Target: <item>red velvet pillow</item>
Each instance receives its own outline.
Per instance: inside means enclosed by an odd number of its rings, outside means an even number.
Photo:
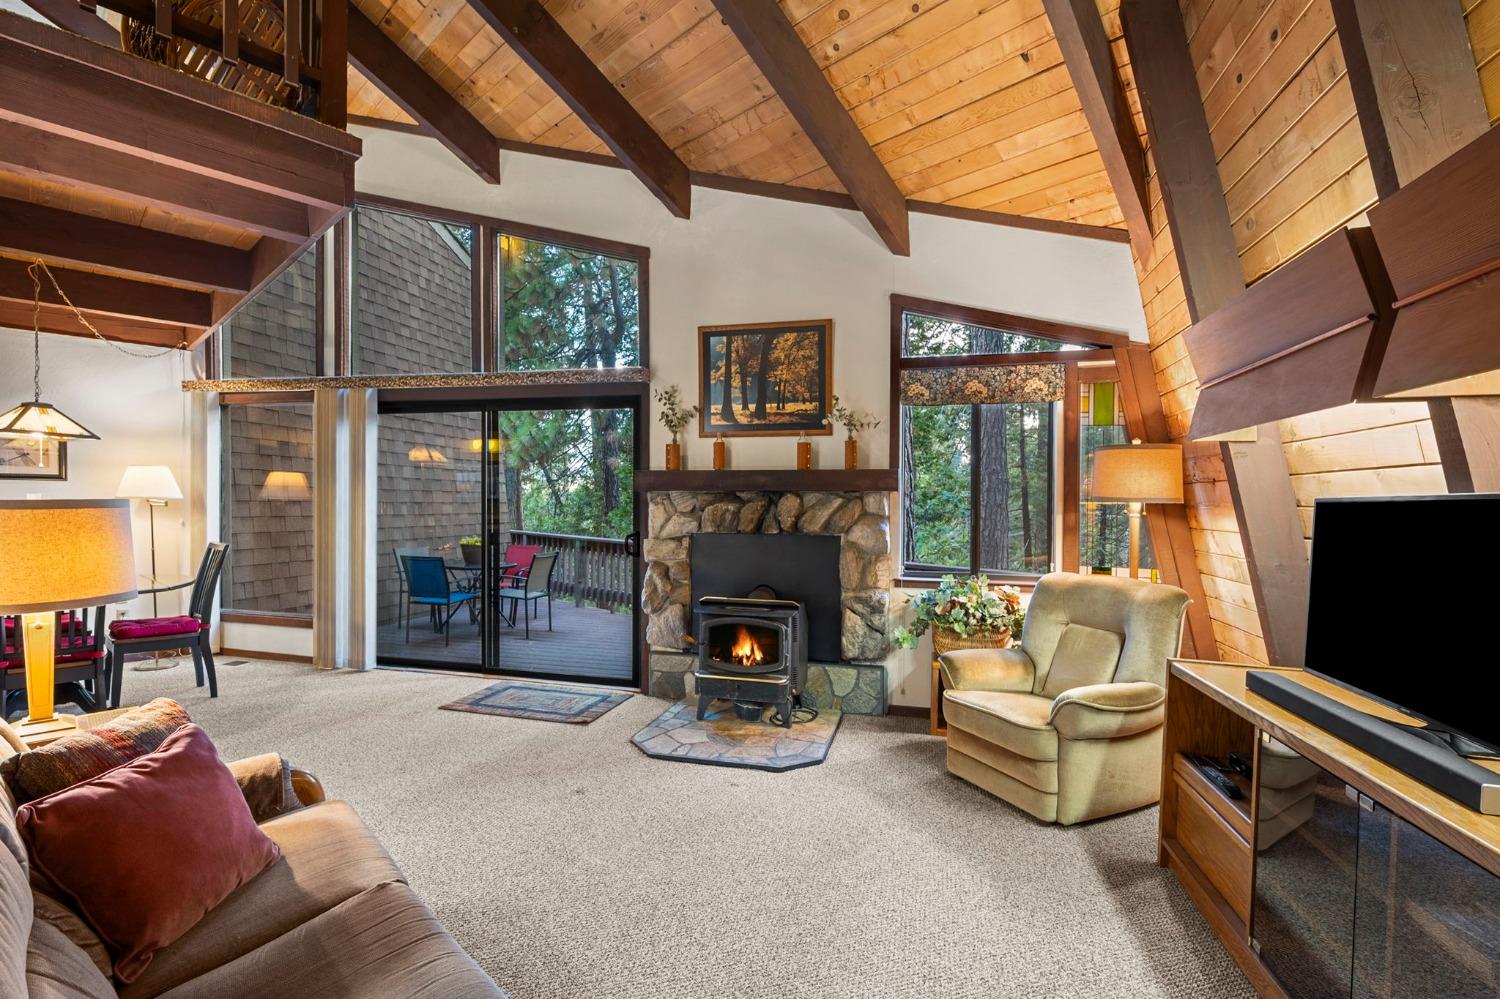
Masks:
[[[111,950],[116,978],[127,984],[137,978],[158,951],[183,935],[224,898],[276,862],[280,849],[256,826],[239,786],[202,729],[190,723],[175,731],[154,751],[96,777],[22,806],[15,815],[34,869],[55,884]]]

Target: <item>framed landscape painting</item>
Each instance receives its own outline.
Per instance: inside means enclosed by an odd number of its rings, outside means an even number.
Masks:
[[[67,480],[66,443],[51,440],[39,441],[23,438],[0,438],[0,481],[12,479],[42,479]]]
[[[700,393],[700,436],[825,435],[833,432],[827,419],[831,400],[832,319],[799,322],[699,327]]]

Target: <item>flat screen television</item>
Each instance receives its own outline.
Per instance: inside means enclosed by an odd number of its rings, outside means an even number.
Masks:
[[[1496,578],[1496,557],[1500,552],[1500,493],[1432,496],[1318,499],[1314,509],[1308,627],[1305,665],[1308,670],[1401,710],[1430,725],[1482,744],[1454,746],[1468,756],[1500,749],[1500,588]]]

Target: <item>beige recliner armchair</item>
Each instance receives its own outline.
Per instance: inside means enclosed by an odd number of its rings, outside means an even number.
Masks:
[[[948,733],[947,767],[950,772],[1046,821],[1067,825],[1148,805],[1159,800],[1167,659],[1178,654],[1188,595],[1177,587],[1120,578],[1057,573],[1042,577],[1032,594],[1019,648],[958,650],[940,657]]]

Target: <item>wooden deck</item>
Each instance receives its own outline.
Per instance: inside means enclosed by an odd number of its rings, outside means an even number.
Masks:
[[[553,630],[548,632],[545,605],[540,608],[538,620],[533,620],[529,641],[518,617],[516,628],[501,628],[499,671],[509,674],[551,674],[593,680],[632,680],[632,621],[629,614],[579,606],[553,599]],[[469,621],[467,613],[461,610],[452,621],[451,645],[444,645],[443,635],[432,633],[425,614],[419,608],[412,619],[410,641],[406,641],[404,625],[386,625],[378,630],[377,653],[382,661],[395,658],[477,668],[481,665],[480,625]]]

